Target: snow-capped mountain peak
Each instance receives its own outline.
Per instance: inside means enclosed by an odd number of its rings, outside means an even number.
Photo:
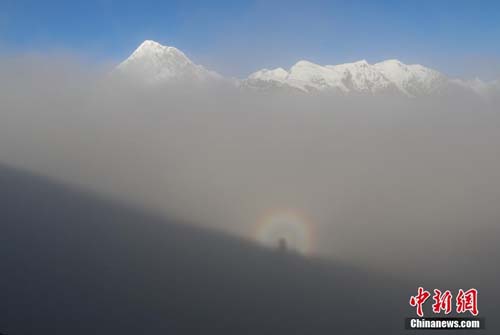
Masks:
[[[165,46],[155,41],[151,40],[144,40],[130,56],[126,61],[138,60],[136,59],[155,57],[161,58],[166,56],[178,59],[183,61],[186,63],[192,63],[183,52],[176,48],[171,46]]]
[[[117,70],[119,73],[131,76],[149,83],[167,82],[173,80],[189,80],[204,81],[222,78],[218,74],[192,62],[183,52],[176,48],[171,46],[166,46],[151,40],[144,40],[139,46],[127,59],[118,65]]]
[[[445,83],[447,79],[444,75],[437,71],[418,64],[407,65],[395,59],[391,59],[377,63],[373,65],[376,69],[390,81],[397,86],[398,89],[409,96],[414,96],[425,95],[437,92]]]
[[[250,79],[261,79],[278,80],[278,81],[282,80],[286,80],[289,74],[286,70],[280,67],[277,68],[272,70],[267,69],[263,69],[258,71],[254,73],[249,76]]]
[[[436,92],[447,78],[440,73],[436,71],[417,64],[413,65],[407,65],[395,59],[391,59],[375,64],[370,64],[365,60],[335,65],[319,65],[306,60],[302,60],[293,65],[288,72],[280,68],[273,70],[261,70],[250,75],[248,86],[258,87],[264,82],[268,82],[263,86],[268,86],[270,82],[274,82],[304,91],[318,90],[323,91],[332,91],[344,94],[377,94],[387,92],[398,92],[411,97]]]
[[[484,82],[478,79],[469,81],[449,78],[437,71],[418,64],[406,64],[396,59],[391,59],[372,64],[363,59],[355,62],[332,65],[320,65],[307,60],[300,60],[287,70],[281,67],[256,71],[243,80],[224,78],[218,74],[192,62],[181,50],[171,46],[166,46],[151,40],[145,40],[127,59],[118,65],[115,72],[126,75],[147,83],[205,83],[217,81],[247,89],[267,90],[276,88],[306,92],[326,92],[344,95],[360,95],[400,94],[411,97],[440,94],[452,90],[458,90],[482,96],[487,96],[492,93],[500,91],[500,84],[496,82]]]

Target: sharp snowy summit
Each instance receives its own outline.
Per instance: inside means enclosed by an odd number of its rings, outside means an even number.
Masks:
[[[194,63],[181,51],[174,47],[170,46],[165,46],[151,40],[146,40],[124,61],[117,66],[117,72],[131,76],[149,83],[158,83],[181,80],[190,81],[209,81],[223,78],[214,71],[209,71],[202,66]]]
[[[263,90],[285,89],[309,93],[314,92],[329,92],[342,95],[365,95],[398,94],[411,97],[440,94],[450,90],[459,90],[482,96],[486,96],[494,90],[498,90],[498,82],[484,82],[478,79],[472,80],[451,79],[437,71],[418,64],[407,65],[395,59],[370,64],[365,60],[335,65],[320,65],[301,59],[288,70],[280,67],[273,69],[263,69],[250,74],[246,79],[236,80],[223,77],[217,73],[192,62],[183,52],[172,46],[165,46],[151,40],[146,40],[124,61],[116,67],[117,72],[132,76],[145,82],[154,84],[167,83],[176,83],[180,81],[203,83],[218,81],[224,81],[234,83],[242,89]]]

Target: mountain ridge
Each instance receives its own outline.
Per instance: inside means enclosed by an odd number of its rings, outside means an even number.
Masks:
[[[485,82],[477,78],[470,80],[451,78],[438,71],[419,64],[406,64],[396,59],[390,59],[371,64],[364,59],[356,62],[328,65],[321,65],[305,60],[300,60],[287,70],[282,67],[271,69],[264,68],[251,73],[248,77],[241,79],[228,78],[191,61],[182,51],[172,46],[166,46],[152,40],[145,40],[131,55],[116,67],[116,71],[144,82],[153,84],[170,83],[176,81],[182,81],[202,83],[209,83],[214,81],[230,83],[240,88],[255,90],[284,89],[297,91],[305,93],[320,92],[325,92],[343,95],[364,95],[397,94],[409,97],[415,97],[439,94],[451,90],[465,91],[485,98],[493,91],[497,91],[499,87],[498,81]]]

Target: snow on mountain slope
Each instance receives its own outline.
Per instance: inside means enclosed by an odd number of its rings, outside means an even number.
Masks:
[[[388,60],[374,64],[373,67],[398,87],[398,89],[408,96],[413,96],[426,95],[440,92],[447,83],[447,78],[442,74],[437,71],[430,69],[418,64],[410,65],[404,64],[397,60]]]
[[[336,71],[308,61],[302,60],[293,65],[290,70],[290,74],[287,78],[289,83],[293,86],[295,86],[304,90],[317,89],[321,90],[328,89],[344,93],[348,91],[348,89],[344,84],[341,78]]]
[[[396,91],[397,87],[383,75],[364,60],[359,62],[334,65],[322,66],[305,60],[301,60],[291,67],[290,72],[280,68],[272,70],[264,69],[251,74],[245,82],[245,85],[253,88],[259,88],[271,85],[273,83],[281,85],[282,87],[287,86],[306,92],[315,91],[329,91],[342,94],[357,93],[374,94],[385,91]]]
[[[442,89],[447,81],[446,77],[437,71],[418,65],[406,65],[396,60],[389,60],[372,65],[364,60],[358,62],[324,66],[305,61],[298,61],[288,72],[282,69],[270,70],[262,70],[249,75],[249,86],[257,88],[264,82],[277,82],[283,85],[288,85],[304,91],[318,90],[322,91],[329,90],[344,94],[360,93],[369,94],[375,94],[387,92],[399,92],[410,97],[435,93]]]
[[[193,80],[202,82],[217,79],[223,79],[220,75],[215,72],[207,70],[203,66],[195,64],[181,51],[174,47],[162,45],[154,41],[146,40],[124,61],[116,68],[117,72],[121,74],[129,75],[149,83],[154,83],[165,82],[175,80]]]
[[[146,40],[124,61],[115,68],[117,73],[124,74],[148,83],[166,83],[189,82],[204,83],[217,81],[231,84],[245,89],[271,90],[276,88],[306,92],[330,92],[343,95],[375,95],[396,93],[411,97],[439,94],[451,90],[465,90],[470,93],[484,97],[494,92],[500,91],[498,82],[484,82],[478,79],[468,81],[457,79],[450,79],[438,71],[423,66],[418,64],[408,65],[394,59],[371,64],[364,60],[356,62],[334,65],[320,65],[304,60],[299,61],[288,70],[282,68],[270,69],[263,69],[253,73],[243,80],[237,80],[225,78],[218,74],[192,62],[184,53],[174,47],[162,45],[154,41]]]
[[[393,91],[397,88],[390,80],[372,66],[365,60],[361,60],[361,61],[336,65],[328,65],[324,67],[333,70],[341,75],[344,85],[348,88],[348,92],[370,93],[374,94],[385,91]]]
[[[500,91],[500,85],[498,81],[485,82],[479,79],[480,78],[477,78],[470,80],[454,79],[450,80],[450,83],[459,87],[466,90],[472,91],[476,94],[483,97],[488,97],[492,94],[499,93]]]

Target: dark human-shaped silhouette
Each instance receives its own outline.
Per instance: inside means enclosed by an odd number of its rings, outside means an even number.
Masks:
[[[287,250],[287,242],[285,238],[280,238],[278,242],[278,250],[281,252],[286,252]]]

